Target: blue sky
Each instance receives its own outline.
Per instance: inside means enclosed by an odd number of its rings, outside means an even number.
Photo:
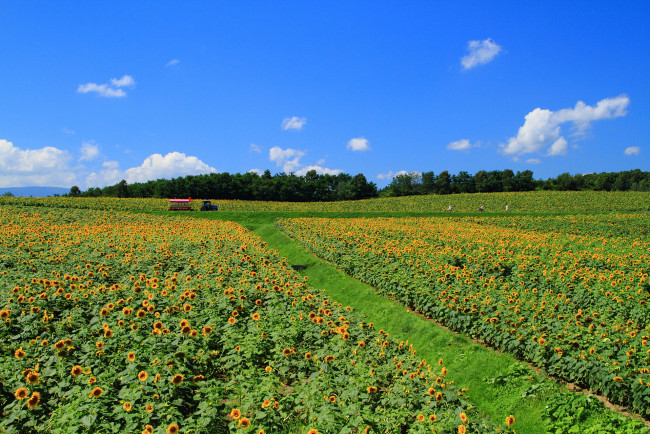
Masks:
[[[432,1],[230,2],[148,2],[0,1],[0,44],[3,60],[0,82],[0,187],[32,186],[89,187],[213,172],[272,171],[365,174],[368,179],[384,187],[396,173],[434,171],[533,170],[535,178],[547,179],[564,172],[583,173],[636,169],[649,170],[650,96],[650,5],[646,2],[436,2]]]

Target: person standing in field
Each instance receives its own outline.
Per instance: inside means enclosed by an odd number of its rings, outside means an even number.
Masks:
[[[447,209],[446,211],[451,212],[452,210],[452,205],[450,204]]]
[[[505,209],[506,212],[508,212],[509,208],[508,204],[506,204]]]

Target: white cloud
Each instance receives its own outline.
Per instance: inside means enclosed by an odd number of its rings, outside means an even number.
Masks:
[[[119,162],[111,160],[110,161],[106,161],[102,163],[102,166],[108,169],[117,169],[119,166]]]
[[[541,162],[541,160],[540,159],[532,158],[526,160],[526,163],[531,164],[540,164]]]
[[[409,174],[417,176],[421,176],[421,172],[409,172],[405,170],[401,170],[397,172],[390,171],[385,173],[381,173],[377,175],[378,180],[379,179],[391,179],[391,180],[395,177],[403,175],[409,175]]]
[[[76,176],[68,166],[72,158],[68,152],[54,147],[47,147],[31,150],[24,150],[17,147],[7,140],[0,139],[0,187],[46,186],[53,186],[68,187],[76,183]]]
[[[301,118],[294,116],[292,117],[283,119],[282,124],[282,129],[286,131],[287,130],[296,130],[298,131],[302,129],[302,128],[306,123],[306,118]]]
[[[464,139],[452,142],[447,145],[447,149],[457,151],[469,151],[469,150],[472,146],[469,140],[467,139]]]
[[[641,151],[641,148],[637,146],[630,146],[625,149],[624,153],[626,156],[639,155]]]
[[[144,182],[161,178],[170,178],[189,175],[195,175],[218,172],[215,168],[209,166],[194,156],[186,156],[186,154],[177,152],[171,152],[163,156],[160,154],[153,154],[146,158],[141,166],[132,168],[126,170],[126,179],[128,183],[137,182]]]
[[[94,142],[90,141],[82,143],[81,152],[81,156],[79,161],[91,161],[95,159],[99,156],[99,147]]]
[[[172,60],[168,62],[165,66],[166,67],[168,67],[176,65],[180,63],[180,60],[178,59],[172,59]]]
[[[63,126],[62,130],[65,134],[74,135],[76,131],[68,129],[64,127]]]
[[[261,149],[258,145],[254,144],[252,144],[251,143],[249,152],[252,152],[261,153]]]
[[[282,166],[284,172],[289,173],[293,172],[300,167],[300,160],[305,154],[306,152],[289,148],[284,150],[277,146],[270,149],[269,153],[269,157],[270,161],[275,162],[278,167]]]
[[[115,184],[123,179],[130,183],[140,183],[163,178],[168,179],[190,175],[195,175],[218,172],[215,168],[211,167],[194,156],[186,156],[186,154],[177,152],[171,152],[163,156],[160,154],[153,154],[147,157],[140,166],[130,168],[124,171],[118,169],[119,163],[115,161],[108,161],[102,164],[104,168],[98,172],[94,172],[87,176],[85,180],[87,187],[101,187]]]
[[[496,55],[502,50],[502,47],[497,44],[490,38],[481,41],[477,40],[469,41],[467,46],[469,53],[461,59],[461,63],[464,69],[471,69],[480,65],[488,63],[493,60]]]
[[[548,147],[547,154],[552,156],[559,155],[566,155],[568,151],[568,145],[566,140],[561,134],[561,125],[568,122],[572,123],[577,134],[582,134],[589,128],[592,121],[625,116],[627,107],[630,101],[627,96],[623,95],[613,98],[606,98],[600,101],[594,106],[590,106],[580,101],[572,108],[562,109],[554,112],[547,109],[536,108],[525,116],[524,125],[520,127],[517,136],[509,139],[507,144],[501,144],[501,153],[505,155],[520,155],[539,152]]]
[[[83,84],[78,86],[77,92],[85,94],[93,92],[103,97],[113,97],[118,98],[127,96],[125,92],[121,89],[114,89],[109,87],[105,84],[99,85],[95,83],[89,83]]]
[[[118,98],[125,97],[127,94],[121,87],[135,87],[135,80],[130,75],[125,75],[119,79],[114,78],[110,80],[112,87],[107,84],[88,83],[79,85],[77,91],[79,93],[97,93],[99,96],[113,98]]]
[[[263,171],[259,169],[255,168],[250,170],[249,169],[248,173],[255,173],[260,176],[263,174]]]
[[[548,156],[553,156],[568,155],[568,143],[564,137],[561,137],[553,143],[550,147],[548,151]]]
[[[115,78],[111,79],[111,84],[116,87],[120,88],[121,87],[133,87],[135,86],[135,82],[133,78],[129,75],[125,75],[119,79]]]
[[[357,151],[367,151],[370,149],[369,145],[369,141],[363,137],[358,137],[360,138],[354,138],[349,141],[346,146],[348,150]]]
[[[304,176],[308,171],[314,170],[320,174],[326,174],[335,175],[340,174],[343,170],[335,169],[331,169],[319,166],[320,165],[311,165],[304,167],[294,173],[299,176]]]

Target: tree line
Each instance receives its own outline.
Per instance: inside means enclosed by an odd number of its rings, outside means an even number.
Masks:
[[[90,188],[83,192],[76,186],[72,187],[69,196],[93,197],[104,196],[112,197],[159,198],[181,198],[192,197],[196,198],[302,202],[323,201],[356,200],[377,197],[378,193],[377,186],[367,180],[363,174],[351,175],[342,173],[337,175],[319,174],[313,169],[303,176],[283,173],[272,175],[268,169],[262,175],[252,172],[231,174],[226,172],[196,175],[129,184],[124,180],[114,185],[101,188]]]
[[[563,173],[554,178],[550,178],[546,180],[534,180],[532,171],[526,170],[515,173],[511,170],[480,171],[473,175],[463,171],[453,175],[447,171],[443,171],[437,175],[432,172],[417,172],[402,174],[395,176],[390,184],[379,192],[379,196],[402,196],[422,194],[486,193],[493,192],[515,192],[541,190],[570,191],[650,191],[650,172],[643,172],[638,169],[630,171],[594,173],[590,174],[575,174]]]
[[[226,172],[181,177],[129,184],[124,180],[114,185],[101,188],[90,188],[83,192],[76,186],[72,187],[68,196],[94,197],[177,198],[193,197],[197,198],[300,202],[354,200],[378,197],[403,196],[423,194],[442,194],[498,192],[515,192],[539,190],[573,191],[584,190],[607,191],[650,191],[650,173],[639,170],[572,175],[567,172],[546,180],[535,180],[531,170],[515,171],[507,170],[481,171],[473,174],[463,171],[453,175],[445,170],[436,175],[432,171],[401,174],[394,177],[389,185],[380,190],[361,173],[354,176],[343,173],[335,175],[317,173],[314,169],[303,175],[280,173],[272,175],[268,169],[261,175],[253,172],[230,174]]]

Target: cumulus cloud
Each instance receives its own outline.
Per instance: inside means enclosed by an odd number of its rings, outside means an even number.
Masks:
[[[117,169],[119,166],[119,162],[111,160],[110,161],[106,161],[102,163],[102,166],[108,169]]]
[[[358,137],[360,138],[354,138],[348,141],[347,146],[346,146],[348,150],[357,151],[367,151],[370,149],[369,145],[369,141],[363,137]]]
[[[215,168],[211,167],[194,156],[186,156],[186,154],[178,152],[171,152],[163,156],[160,154],[152,154],[144,160],[141,166],[127,169],[125,178],[129,183],[136,182],[144,182],[161,178],[172,178],[181,176],[205,174],[218,172]]]
[[[119,79],[115,78],[111,79],[111,84],[114,86],[119,88],[124,87],[134,87],[135,85],[135,81],[132,77],[128,75],[125,75]]]
[[[99,156],[99,147],[94,142],[90,141],[82,143],[81,150],[81,156],[79,161],[91,161],[95,159]]]
[[[526,163],[531,164],[540,164],[541,162],[541,160],[540,159],[532,158],[526,160]]]
[[[641,151],[641,148],[637,146],[630,146],[625,149],[624,153],[626,156],[639,155]]]
[[[377,175],[378,180],[379,179],[391,179],[391,180],[395,177],[403,175],[414,174],[420,174],[421,176],[420,172],[409,172],[405,170],[401,170],[397,172],[390,171],[385,173],[381,173]]]
[[[260,176],[263,174],[263,171],[259,169],[255,168],[250,170],[246,173],[254,173]]]
[[[170,67],[176,65],[180,63],[180,60],[178,59],[172,59],[172,60],[168,62],[165,66],[166,67]]]
[[[448,150],[459,151],[469,151],[472,147],[473,146],[468,139],[464,139],[456,141],[455,141],[448,144],[447,147]]]
[[[275,162],[278,167],[282,167],[284,172],[289,173],[293,172],[300,167],[300,159],[305,155],[304,151],[288,148],[284,150],[277,146],[270,149],[269,156],[270,161]]]
[[[526,115],[524,125],[520,127],[516,137],[511,137],[506,144],[501,144],[500,152],[505,155],[521,155],[531,153],[540,152],[546,149],[546,154],[551,156],[564,155],[568,154],[568,143],[561,133],[561,125],[570,122],[578,135],[583,134],[590,126],[593,121],[626,116],[626,109],[630,101],[627,96],[622,95],[614,98],[606,98],[600,101],[594,106],[590,106],[581,101],[577,102],[574,108],[569,108],[553,111],[546,109],[537,108]]]
[[[292,117],[283,119],[282,124],[282,129],[286,131],[287,130],[294,130],[298,131],[302,129],[302,128],[306,123],[306,118],[302,118],[294,116]]]
[[[304,176],[308,171],[315,170],[319,174],[325,174],[336,175],[340,174],[343,170],[335,169],[331,169],[323,167],[319,165],[311,165],[304,167],[294,173],[299,176]]]
[[[491,61],[497,56],[502,49],[502,47],[497,44],[490,38],[489,38],[482,41],[474,40],[468,42],[467,47],[469,53],[461,59],[461,63],[464,69],[471,69],[480,65],[489,63]]]
[[[53,186],[68,187],[76,183],[76,176],[68,166],[72,158],[68,152],[57,148],[48,146],[39,149],[27,150],[20,149],[7,140],[0,139],[0,187],[46,186]]]
[[[119,79],[115,78],[110,80],[111,84],[100,84],[92,83],[80,84],[77,89],[77,93],[95,93],[102,97],[117,98],[125,97],[128,94],[121,88],[126,87],[130,88],[135,87],[135,81],[130,75],[125,75]]]
[[[103,169],[98,172],[93,172],[85,178],[85,182],[88,187],[100,187],[117,183],[123,179],[130,183],[145,182],[161,178],[168,179],[190,175],[197,175],[209,173],[217,173],[216,169],[208,165],[196,157],[187,155],[179,152],[170,152],[164,156],[160,154],[153,154],[147,157],[140,166],[130,168],[124,171],[119,169],[119,163],[115,161],[108,161],[103,163]]]
[[[261,148],[257,145],[255,144],[251,144],[250,147],[249,152],[252,152],[261,153]]]

